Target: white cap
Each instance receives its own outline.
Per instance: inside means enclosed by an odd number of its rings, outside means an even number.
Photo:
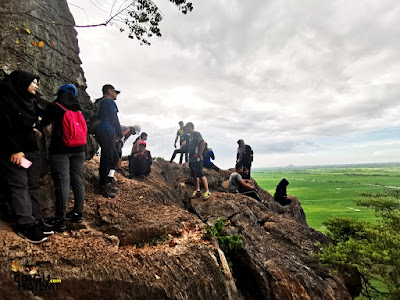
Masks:
[[[138,134],[140,133],[141,129],[142,128],[138,125],[133,125],[134,130],[135,128],[135,133]]]

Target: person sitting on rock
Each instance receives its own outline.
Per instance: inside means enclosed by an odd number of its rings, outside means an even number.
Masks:
[[[135,176],[141,176],[143,177],[149,175],[151,171],[152,159],[150,151],[146,150],[146,142],[144,141],[140,141],[138,147],[139,145],[139,151],[131,155],[133,158],[133,170],[132,175]]]
[[[281,180],[276,189],[276,193],[274,195],[274,200],[281,204],[283,206],[287,205],[291,203],[291,201],[287,196],[287,187],[289,184],[289,183],[285,178]]]
[[[127,140],[131,135],[139,134],[140,130],[141,132],[141,127],[138,125],[131,126],[127,126],[121,125],[121,129],[123,137],[123,138],[117,140],[116,144],[117,150],[119,156],[119,160],[117,165],[116,172],[122,173],[121,161],[122,155],[122,150],[123,146]]]
[[[235,172],[233,172],[230,176],[229,180],[228,189],[230,193],[239,193],[253,198],[256,200],[261,201],[260,197],[256,191],[255,187],[250,180],[246,180],[242,178],[243,168],[243,166],[239,164],[238,163],[235,167]]]
[[[136,138],[136,139],[133,144],[132,148],[131,153],[128,157],[129,163],[129,175],[132,176],[133,176],[134,164],[134,158],[133,154],[135,154],[139,152],[139,144],[141,141],[146,142],[148,137],[147,133],[146,132],[142,132],[140,136]]]
[[[208,169],[212,169],[218,172],[219,172],[220,169],[214,164],[210,161],[212,160],[210,159],[215,160],[215,155],[212,149],[210,148],[208,148],[204,151],[203,156],[203,167],[207,168]]]

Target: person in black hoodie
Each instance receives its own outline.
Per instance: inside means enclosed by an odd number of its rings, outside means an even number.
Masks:
[[[62,231],[66,228],[65,223],[65,219],[71,222],[82,223],[82,215],[84,203],[85,189],[83,182],[83,173],[85,157],[84,146],[70,147],[65,146],[63,141],[62,122],[66,110],[82,111],[77,96],[77,90],[75,86],[71,84],[67,84],[60,87],[57,93],[57,98],[46,106],[41,123],[42,127],[53,124],[52,136],[49,148],[49,158],[51,173],[55,189],[55,209],[56,207],[55,217],[44,219],[44,224],[56,231]],[[70,192],[71,185],[74,195],[74,206],[71,212],[66,213],[67,206]]]
[[[11,205],[17,218],[16,223],[16,233],[22,237],[33,243],[39,243],[47,239],[47,234],[44,233],[40,223],[37,222],[42,219],[42,214],[39,199],[39,179],[41,171],[41,162],[39,150],[33,129],[37,122],[38,118],[37,113],[38,109],[35,96],[38,85],[39,77],[24,71],[14,71],[1,82],[0,87],[0,133],[2,137],[2,145],[0,148],[0,175],[2,179],[9,186],[11,201]]]

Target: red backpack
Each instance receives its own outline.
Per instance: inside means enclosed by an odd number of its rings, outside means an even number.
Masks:
[[[81,111],[75,111],[69,110],[64,107],[59,103],[56,102],[57,105],[62,108],[65,112],[62,121],[62,135],[63,141],[65,146],[71,148],[85,145],[87,140],[87,126],[83,115]]]

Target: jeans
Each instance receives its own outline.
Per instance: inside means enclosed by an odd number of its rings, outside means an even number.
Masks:
[[[79,153],[57,154],[50,154],[49,157],[51,172],[55,189],[55,197],[56,201],[55,203],[56,211],[55,216],[58,218],[64,218],[69,198],[70,187],[71,185],[74,195],[74,205],[73,212],[78,213],[82,213],[84,204],[85,188],[83,182],[83,172],[85,157],[84,151]]]
[[[95,137],[101,148],[100,166],[99,171],[99,185],[102,186],[106,184],[110,181],[108,175],[111,169],[115,170],[119,161],[119,157],[116,146],[116,136],[115,132],[111,131],[96,131]]]
[[[38,220],[42,219],[42,212],[39,200],[39,180],[41,172],[41,159],[39,151],[29,152],[25,153],[25,158],[31,161],[32,165],[27,169],[24,168],[10,162],[10,157],[4,157],[0,158],[0,177],[6,182],[9,187],[12,208],[17,217],[17,224],[24,225],[35,223],[35,219]]]

